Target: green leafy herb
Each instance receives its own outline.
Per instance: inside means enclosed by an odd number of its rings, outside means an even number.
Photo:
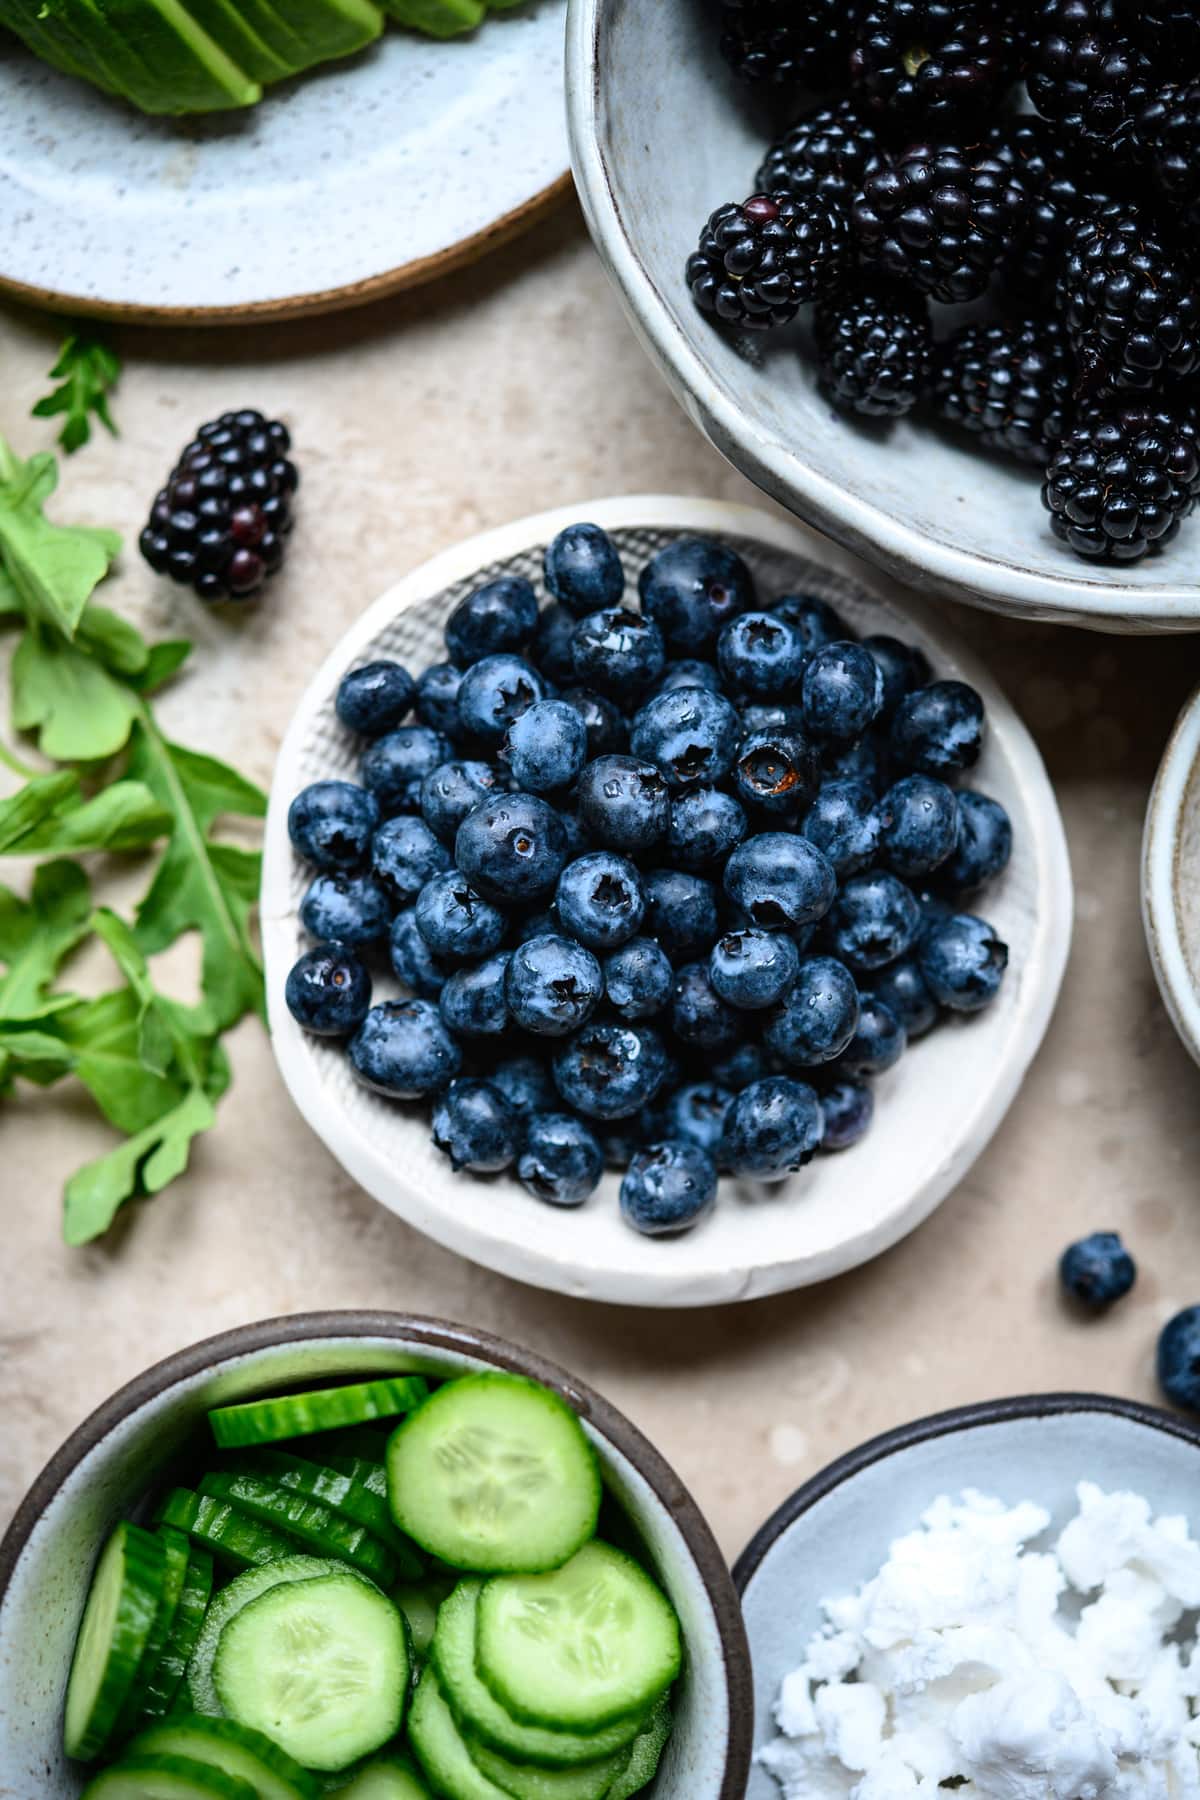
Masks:
[[[64,527],[53,524],[45,516],[43,506],[58,484],[57,468],[53,456],[43,453],[22,462],[0,437],[0,617],[24,617],[30,626],[46,625],[69,640],[73,638],[90,595],[108,571],[120,549],[121,539],[110,531],[81,526]]]
[[[32,409],[33,416],[43,418],[65,415],[58,442],[66,454],[72,454],[91,440],[91,414],[115,437],[117,432],[109,410],[107,396],[120,378],[121,364],[115,353],[99,340],[74,332],[62,344],[58,358],[50,373],[50,379],[61,384],[38,401]]]

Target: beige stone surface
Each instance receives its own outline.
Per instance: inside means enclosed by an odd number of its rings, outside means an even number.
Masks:
[[[1177,1044],[1153,986],[1138,919],[1138,848],[1146,794],[1173,718],[1197,672],[1195,641],[1113,641],[959,611],[954,622],[981,649],[1035,731],[1061,795],[1079,892],[1075,946],[1051,1033],[1009,1118],[968,1179],[926,1226],[876,1264],[821,1288],[726,1310],[654,1314],[565,1300],[494,1277],[420,1238],[354,1188],[290,1107],[261,1028],[247,1022],[231,1043],[236,1080],[186,1179],[124,1217],[107,1242],[81,1251],[62,1247],[58,1216],[63,1179],[110,1140],[81,1095],[24,1093],[0,1108],[0,1179],[4,1240],[0,1320],[0,1512],[5,1518],[44,1459],[92,1406],[152,1360],[224,1326],[314,1307],[400,1307],[474,1321],[541,1349],[601,1388],[649,1433],[690,1484],[731,1556],[779,1499],[838,1452],[897,1422],[962,1401],[1028,1390],[1087,1388],[1152,1398],[1155,1333],[1173,1308],[1200,1299],[1199,1075]],[[702,442],[650,369],[628,329],[571,207],[520,243],[453,280],[358,314],[266,329],[115,333],[127,366],[117,405],[122,439],[95,443],[67,465],[60,516],[118,525],[132,541],[160,477],[194,425],[228,406],[257,404],[290,420],[304,472],[303,507],[288,569],[262,606],[239,619],[214,618],[127,555],[110,597],[149,630],[191,633],[199,646],[192,671],[162,703],[170,727],[188,742],[229,757],[266,784],[282,731],[315,663],[369,599],[426,556],[475,530],[548,506],[614,492],[660,490],[752,499],[752,491]],[[1084,1324],[1058,1302],[1053,1265],[1069,1238],[1096,1226],[1121,1228],[1141,1262],[1136,1293],[1107,1320]],[[50,443],[49,427],[28,418],[60,331],[56,321],[0,305],[0,429],[23,450]]]

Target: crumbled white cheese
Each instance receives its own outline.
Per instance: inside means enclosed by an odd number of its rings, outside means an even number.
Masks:
[[[1079,1483],[1079,1511],[1049,1548],[1031,1547],[1048,1533],[1051,1515],[1030,1501],[1011,1507],[973,1490],[934,1501],[915,1530],[893,1542],[885,1565],[859,1591],[822,1602],[827,1623],[782,1685],[774,1713],[779,1733],[758,1755],[788,1800],[940,1800],[938,1789],[952,1781],[954,1800],[1200,1800],[1200,1654],[1193,1615],[1200,1607],[1200,1550],[1182,1517],[1155,1518],[1145,1498]]]

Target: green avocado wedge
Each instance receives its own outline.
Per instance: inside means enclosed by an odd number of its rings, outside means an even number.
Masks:
[[[150,71],[154,86],[147,98],[126,91],[147,111],[169,114],[198,113],[234,109],[251,105],[261,98],[262,90],[201,26],[178,0],[87,0],[111,33]],[[85,4],[85,0],[70,0],[73,5]]]
[[[438,38],[449,38],[474,30],[482,21],[486,12],[485,0],[383,0],[390,15],[397,23]]]

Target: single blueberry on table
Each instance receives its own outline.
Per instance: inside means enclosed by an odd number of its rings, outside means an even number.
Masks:
[[[712,540],[691,537],[676,540],[655,555],[640,573],[639,591],[643,613],[657,624],[672,652],[691,657],[710,655],[726,622],[754,605],[756,598],[753,579],[744,561],[733,550]]]
[[[624,1019],[635,1020],[650,1017],[662,1011],[670,1003],[674,986],[674,972],[668,956],[656,941],[647,937],[635,937],[605,957],[603,967],[605,994],[610,1006]]]
[[[669,1095],[662,1109],[663,1134],[672,1140],[693,1143],[715,1158],[723,1131],[725,1118],[734,1096],[732,1091],[712,1082],[700,1082],[676,1088]]]
[[[750,927],[722,934],[714,945],[709,964],[712,984],[720,997],[738,1010],[759,1010],[777,1003],[793,984],[799,968],[800,958],[796,945],[789,936]]]
[[[910,1041],[924,1034],[936,1024],[939,1014],[938,1005],[922,973],[916,955],[908,954],[864,978],[864,991],[869,991],[885,1004],[904,1028]]]
[[[984,723],[984,704],[975,689],[957,680],[938,681],[910,693],[901,703],[893,719],[889,741],[891,753],[898,767],[946,779],[978,762],[982,746]]]
[[[558,881],[554,903],[564,930],[592,950],[606,950],[624,944],[637,933],[646,909],[639,873],[632,863],[610,850],[591,851],[565,867]]]
[[[673,688],[649,699],[633,719],[630,744],[633,755],[656,765],[672,790],[715,784],[728,772],[742,731],[737,713],[726,698],[705,688]]]
[[[620,1185],[620,1208],[622,1217],[635,1229],[648,1236],[675,1236],[694,1227],[714,1207],[718,1185],[717,1169],[709,1153],[693,1142],[667,1140],[646,1146],[635,1153]]]
[[[603,1150],[595,1135],[581,1119],[562,1111],[538,1110],[527,1121],[524,1139],[517,1166],[518,1179],[531,1195],[549,1204],[565,1207],[579,1206],[594,1192],[602,1177],[604,1166]],[[546,1106],[553,1107],[557,1094]]]
[[[957,846],[938,872],[938,885],[957,896],[973,893],[1002,873],[1011,858],[1013,835],[1011,822],[1005,808],[993,799],[969,788],[958,791],[959,831]]]
[[[939,1005],[956,1012],[977,1012],[991,1003],[999,992],[1008,960],[1008,948],[988,922],[972,914],[955,914],[929,925],[921,939],[918,954],[922,975]]]
[[[447,662],[429,666],[418,679],[416,691],[416,714],[423,724],[450,737],[458,732],[460,726],[458,706],[458,695],[464,673],[453,664]]]
[[[736,1095],[727,1112],[718,1160],[735,1174],[763,1182],[777,1182],[811,1161],[822,1141],[824,1115],[814,1088],[786,1076],[775,1075],[753,1083]]]
[[[504,937],[506,922],[504,915],[493,905],[456,869],[432,878],[421,891],[414,906],[417,927],[434,956],[452,963],[476,960],[496,950]]]
[[[450,853],[422,819],[410,814],[400,814],[384,822],[375,833],[371,847],[371,865],[373,874],[397,905],[402,907],[411,904],[427,881],[435,875],[449,870],[453,864]]]
[[[536,595],[530,583],[522,578],[505,576],[483,584],[461,601],[450,614],[445,624],[445,639],[449,659],[460,667],[467,668],[481,660],[502,653],[522,651],[532,637],[538,622],[538,608]]]
[[[753,813],[792,819],[808,806],[819,789],[820,765],[817,753],[801,734],[781,732],[771,729],[751,733],[744,737],[738,749],[732,772],[733,786],[738,799]]]
[[[1160,1333],[1157,1350],[1157,1373],[1160,1384],[1169,1399],[1176,1405],[1188,1411],[1200,1411],[1200,1307],[1189,1306],[1173,1317]]]
[[[481,802],[465,817],[455,837],[455,860],[460,871],[488,898],[507,903],[541,900],[552,891],[566,862],[567,832],[561,816],[555,808],[536,795],[516,793]]]
[[[653,1098],[666,1075],[667,1059],[661,1039],[651,1027],[641,1024],[594,1022],[584,1026],[555,1051],[552,1064],[555,1081],[564,1102],[586,1117],[606,1121],[630,1118]]]
[[[442,733],[424,725],[404,726],[371,742],[360,761],[360,776],[363,783],[376,797],[382,815],[386,818],[402,812],[417,813],[420,809],[420,790],[425,776],[452,756],[452,745]]]
[[[535,703],[510,726],[501,748],[501,754],[508,765],[516,785],[523,790],[540,794],[563,789],[576,780],[588,757],[588,736],[586,726],[579,712],[566,701],[549,699]]]
[[[465,671],[458,693],[459,730],[495,749],[514,721],[538,701],[547,697],[544,677],[526,660],[509,652],[484,657]]]
[[[874,1113],[874,1093],[866,1082],[842,1079],[823,1089],[820,1096],[824,1121],[824,1133],[820,1147],[822,1152],[834,1152],[850,1148],[864,1137],[872,1122]]]
[[[565,1037],[589,1020],[603,993],[603,979],[599,962],[587,948],[570,938],[547,933],[519,945],[511,955],[505,979],[505,999],[515,1023],[540,1036]]]
[[[328,780],[310,784],[292,800],[287,817],[290,840],[299,854],[319,868],[331,872],[359,869],[369,856],[372,837],[380,821],[380,809],[375,796],[364,788],[346,781]]]
[[[601,527],[584,521],[566,527],[547,547],[544,554],[543,569],[546,588],[571,614],[580,617],[595,611],[619,606],[625,589],[625,577],[620,556],[610,537]]]
[[[577,623],[571,644],[577,681],[607,694],[625,699],[647,691],[659,678],[666,662],[662,635],[652,620],[621,608],[611,608],[588,614]]]
[[[647,870],[642,877],[642,887],[645,900],[644,933],[656,940],[673,963],[708,953],[720,927],[719,893],[712,883],[699,875],[668,866]]]
[[[768,832],[744,840],[730,855],[724,871],[724,889],[734,904],[742,909],[752,923],[772,931],[802,925],[823,917],[828,912],[837,889],[836,875],[826,856],[804,838],[781,832]]]
[[[722,863],[747,833],[748,823],[746,810],[735,797],[719,789],[704,787],[678,794],[671,799],[667,843],[668,852],[676,867],[693,872],[716,867]]]
[[[528,1119],[532,1114],[553,1109],[557,1104],[558,1099],[548,1066],[541,1058],[533,1055],[517,1055],[498,1062],[487,1078],[497,1087],[519,1118]]]
[[[874,789],[870,783],[857,777],[827,780],[817,794],[804,818],[801,828],[803,835],[824,853],[840,878],[869,866],[877,857],[881,833],[881,823]]]
[[[671,1023],[676,1036],[681,1042],[701,1050],[724,1050],[737,1042],[743,1031],[742,1022],[736,1010],[723,999],[713,986],[708,965],[703,962],[692,962],[677,970],[671,1014]]]
[[[717,1086],[735,1093],[770,1073],[770,1063],[766,1052],[759,1042],[748,1040],[725,1052],[705,1055],[702,1060],[704,1072]]]
[[[441,841],[452,844],[460,824],[475,805],[494,794],[499,786],[499,775],[491,764],[476,760],[453,760],[441,764],[427,775],[421,784],[420,807],[422,820]]]
[[[902,700],[911,692],[929,683],[931,673],[927,658],[919,648],[906,644],[890,635],[880,634],[863,639],[862,644],[871,654],[879,667],[883,681],[883,700],[880,712],[881,719],[890,720]]]
[[[335,711],[340,722],[350,730],[365,736],[376,737],[386,734],[399,726],[412,708],[416,694],[416,684],[407,669],[395,661],[379,660],[348,672],[340,683],[335,702]]]
[[[855,636],[842,618],[830,604],[817,596],[801,594],[787,594],[778,598],[771,606],[771,612],[789,622],[799,633],[804,649],[810,653],[832,643],[852,641]]]
[[[300,918],[305,930],[315,939],[358,947],[377,943],[387,936],[392,919],[393,904],[387,892],[371,874],[340,874],[320,873],[311,883],[301,903]]]
[[[906,1047],[907,1034],[903,1025],[887,1004],[870,992],[860,993],[858,1022],[853,1036],[839,1058],[838,1067],[850,1076],[873,1076],[884,1072],[898,1062]]]
[[[881,823],[881,859],[899,876],[910,881],[927,875],[946,861],[957,845],[959,830],[958,800],[953,790],[942,781],[919,773],[902,778],[886,791],[878,803]]]
[[[307,1031],[315,1035],[340,1037],[347,1036],[360,1025],[370,1006],[372,987],[370,976],[357,956],[341,944],[321,944],[301,956],[289,972],[285,986],[285,1002],[293,1018]]]
[[[454,970],[447,978],[439,994],[439,1009],[447,1027],[461,1037],[492,1037],[502,1035],[510,1025],[505,997],[505,979],[510,953],[502,950],[474,965]]]
[[[778,1006],[768,1015],[763,1036],[767,1045],[788,1067],[806,1067],[826,1063],[841,1055],[852,1039],[859,1021],[860,1003],[857,987],[849,970],[835,958],[816,956],[802,959],[794,982]]]
[[[844,883],[829,912],[828,926],[833,953],[857,973],[878,969],[906,953],[915,944],[921,925],[921,911],[911,890],[891,872],[875,869],[854,876]]]
[[[583,826],[599,845],[631,853],[649,848],[665,835],[670,817],[670,796],[666,781],[654,764],[628,756],[612,754],[598,757],[585,766],[578,783],[578,813]]]
[[[782,732],[788,735],[804,735],[804,707],[797,701],[777,701],[751,701],[739,706],[738,710],[742,726],[743,740],[754,734],[765,731]]]
[[[452,967],[435,956],[419,930],[414,907],[409,907],[398,914],[393,922],[389,938],[389,956],[394,973],[403,986],[416,997],[436,1001]]]
[[[883,702],[883,680],[879,667],[869,652],[855,642],[840,642],[823,646],[812,653],[805,668],[801,689],[808,733],[817,740],[846,742],[859,738],[868,728],[879,712]]]
[[[808,654],[800,632],[787,618],[777,613],[754,611],[743,613],[724,626],[717,643],[717,663],[726,686],[732,691],[753,699],[767,699],[788,694],[795,689],[803,673]]]
[[[1060,1282],[1065,1292],[1092,1310],[1102,1311],[1129,1292],[1136,1280],[1136,1264],[1116,1232],[1100,1231],[1071,1244],[1062,1255],[1059,1267]]]
[[[665,670],[654,691],[655,695],[682,688],[701,688],[717,694],[722,688],[721,675],[713,663],[699,659],[685,658],[668,663]]]
[[[516,1157],[519,1134],[518,1120],[502,1094],[488,1081],[476,1078],[462,1078],[452,1082],[437,1099],[432,1114],[432,1140],[435,1146],[448,1156],[455,1171],[463,1169],[480,1174],[495,1173],[509,1166]]]
[[[628,744],[628,728],[624,717],[614,702],[590,689],[571,685],[561,695],[562,702],[573,708],[583,720],[587,734],[587,757],[589,761],[606,755],[625,751]]]
[[[536,632],[528,652],[529,658],[547,680],[557,686],[570,685],[574,682],[573,637],[576,619],[563,605],[554,604],[540,611]]]
[[[460,1048],[446,1028],[435,1005],[421,998],[381,1003],[371,1008],[349,1044],[349,1059],[355,1076],[367,1087],[396,1099],[418,1099],[438,1092],[458,1075],[462,1060]]]

